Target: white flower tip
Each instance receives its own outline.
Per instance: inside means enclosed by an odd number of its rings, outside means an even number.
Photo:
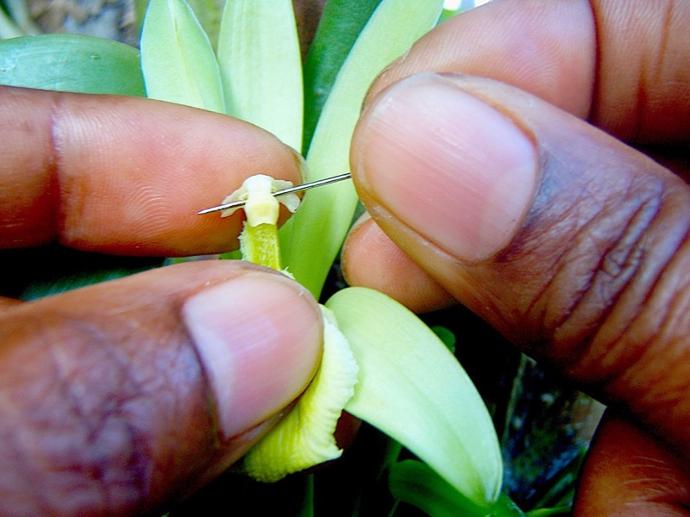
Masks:
[[[243,207],[247,216],[247,223],[251,226],[256,226],[260,224],[277,224],[279,212],[279,204],[283,204],[292,214],[296,211],[301,199],[294,193],[278,197],[273,196],[274,192],[288,188],[292,186],[292,182],[285,180],[276,180],[267,175],[259,174],[249,177],[244,181],[241,187],[225,197],[222,203],[228,203],[238,201],[245,201],[245,206],[227,209],[221,212],[221,217],[228,217]]]

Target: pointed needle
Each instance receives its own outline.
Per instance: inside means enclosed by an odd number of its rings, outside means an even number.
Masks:
[[[288,194],[334,183],[351,178],[351,173],[347,172],[339,175],[333,176],[291,187],[277,191],[273,193],[275,197]],[[247,201],[234,201],[209,208],[199,211],[197,215],[204,215],[206,214],[243,206]]]

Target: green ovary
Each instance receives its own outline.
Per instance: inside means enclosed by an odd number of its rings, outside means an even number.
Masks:
[[[275,224],[268,224],[267,223],[254,226],[246,224],[240,238],[241,251],[243,259],[253,263],[262,265],[277,270],[281,269],[277,227]]]
[[[244,467],[249,475],[258,480],[268,482],[276,481],[287,475],[339,457],[342,453],[335,441],[334,434],[337,422],[345,406],[353,396],[358,374],[358,367],[346,338],[339,330],[333,312],[321,305],[324,327],[323,353],[320,366],[314,378],[288,414],[245,456]],[[240,239],[242,259],[280,271],[280,253],[277,229],[278,202],[272,193],[277,188],[284,188],[286,182],[277,182],[264,174],[247,178],[242,187],[226,198],[224,202],[241,200],[246,202],[244,208],[247,218]],[[299,199],[283,198],[291,210],[296,209]],[[234,209],[223,214],[230,216]]]

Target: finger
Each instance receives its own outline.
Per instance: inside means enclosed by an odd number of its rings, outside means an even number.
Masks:
[[[45,514],[89,515],[96,514],[139,514],[152,511],[183,493],[199,478],[225,468],[268,428],[262,424],[291,402],[303,389],[313,373],[320,353],[321,329],[318,307],[305,290],[281,275],[236,263],[203,261],[165,268],[26,304],[0,314],[0,458],[0,494],[4,509],[18,515]]]
[[[654,437],[621,418],[608,415],[601,423],[588,452],[587,459],[579,479],[573,515],[588,516],[594,515],[604,517],[617,515],[636,516],[662,515],[667,516],[687,516],[690,503],[690,476],[686,465],[679,458],[678,453],[659,443]]]
[[[686,1],[662,0],[572,0],[553,2],[534,0],[497,0],[443,23],[413,46],[410,52],[388,69],[379,79],[370,92],[370,100],[386,87],[405,77],[422,71],[449,72],[488,77],[516,86],[593,123],[622,138],[637,142],[667,142],[671,140],[686,142],[690,139],[690,40],[685,32],[690,20],[690,3]]]
[[[119,254],[148,255],[177,255],[213,253],[234,248],[241,224],[241,214],[223,220],[216,215],[197,216],[199,210],[219,203],[225,195],[237,188],[250,175],[264,173],[295,182],[299,180],[299,162],[296,154],[268,133],[241,121],[204,111],[142,99],[64,94],[0,87],[0,197],[0,248],[34,246],[58,239],[62,244],[83,250]]]
[[[562,2],[507,1],[494,2],[455,17],[439,26],[413,46],[412,50],[384,72],[369,92],[369,101],[394,82],[420,71],[457,72],[493,78],[520,87],[582,118],[589,118],[609,131],[639,142],[690,138],[690,76],[690,40],[684,36],[684,27],[690,14],[690,3],[640,0],[616,0],[603,2],[571,1]],[[394,296],[404,296],[396,290],[405,283],[408,273],[403,267],[388,270],[386,275],[372,275],[368,263],[373,259],[385,264],[385,259],[402,253],[380,245],[381,238],[372,230],[348,240],[349,255],[344,265],[349,278],[361,285],[373,286]],[[647,149],[653,157],[688,181],[690,168],[686,148],[679,152],[666,146],[662,149]],[[421,295],[400,300],[409,306],[425,302]],[[367,252],[372,247],[377,247],[380,257]]]
[[[547,359],[573,379],[610,399],[625,403],[635,415],[690,452],[689,366],[690,304],[690,193],[686,184],[658,164],[576,118],[524,92],[490,80],[425,74],[402,81],[387,91],[364,115],[354,135],[352,162],[357,190],[377,224],[445,289],[533,355]]]
[[[367,287],[376,289],[395,299],[416,313],[423,313],[441,309],[450,306],[455,300],[420,267],[401,250],[376,224],[369,216],[365,215],[352,229],[344,245],[341,258],[344,277],[349,285]]]
[[[16,299],[0,296],[0,312],[11,307],[16,307],[17,305],[22,303],[21,301]]]

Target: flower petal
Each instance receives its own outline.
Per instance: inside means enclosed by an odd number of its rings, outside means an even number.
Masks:
[[[340,329],[347,338],[360,369],[360,374],[354,397],[346,405],[346,411],[376,427],[403,444],[431,467],[449,483],[477,505],[488,506],[498,498],[502,480],[502,463],[499,445],[489,413],[471,381],[451,352],[426,325],[402,305],[377,291],[363,288],[347,288],[336,293],[327,303],[338,319]]]
[[[279,480],[288,474],[308,468],[319,463],[337,458],[342,454],[335,441],[333,434],[343,408],[354,392],[354,386],[357,381],[358,368],[346,339],[339,330],[331,311],[322,306],[324,325],[324,350],[320,368],[312,382],[288,415],[279,422],[274,429],[245,456],[244,466],[248,474],[257,480],[270,482]]]

